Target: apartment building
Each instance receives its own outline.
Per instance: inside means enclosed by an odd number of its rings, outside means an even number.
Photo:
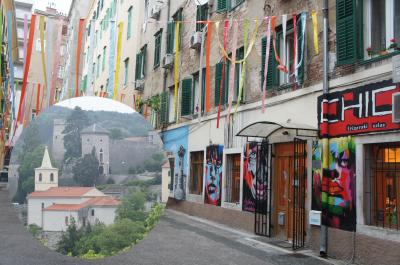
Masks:
[[[327,226],[327,255],[364,264],[394,264],[400,258],[396,249],[400,246],[399,217],[399,161],[400,153],[397,93],[400,87],[392,80],[393,57],[399,53],[398,48],[400,7],[397,1],[353,0],[329,0],[329,96],[322,95],[323,82],[322,25],[322,1],[268,1],[228,0],[210,1],[201,7],[194,1],[157,1],[147,0],[139,16],[135,71],[135,106],[160,132],[169,157],[170,173],[169,186],[170,192],[169,207],[254,232],[260,235],[287,242],[295,249],[307,246],[319,253],[321,225]],[[267,94],[263,113],[262,92],[267,46],[267,33],[266,16],[276,16],[275,50],[271,41],[267,83]],[[218,41],[223,45],[223,28],[229,21],[227,53],[230,57],[235,52],[238,59],[246,57],[246,63],[236,63],[232,73],[230,61],[224,59]],[[210,71],[206,74],[206,40],[201,40],[209,29],[195,21],[221,21],[218,28],[213,22],[210,46]],[[239,100],[240,82],[245,68],[246,72],[242,99],[236,113],[227,119],[229,96],[235,103]],[[314,34],[311,15],[316,9],[318,21],[317,35],[320,53],[314,47]],[[248,53],[257,17],[261,22],[254,46]],[[236,51],[232,50],[235,19],[239,25]],[[174,75],[178,69],[178,94],[176,99]],[[329,141],[329,150],[322,150],[322,141]],[[246,48],[244,34],[247,22],[249,26]],[[233,81],[233,94],[228,94],[231,77]],[[212,88],[207,91],[207,77]],[[372,245],[380,251],[370,251]],[[176,35],[181,42],[177,48]],[[204,58],[200,57],[202,44]],[[284,14],[288,14],[284,25]]]

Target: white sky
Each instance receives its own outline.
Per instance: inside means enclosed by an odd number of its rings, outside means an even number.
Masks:
[[[70,99],[57,103],[56,106],[60,106],[69,108],[73,109],[77,106],[84,110],[101,111],[111,111],[123,113],[132,113],[136,112],[133,109],[126,105],[108,98],[94,97],[84,96],[86,97],[79,97]]]
[[[55,4],[55,8],[60,12],[65,13],[63,14],[68,14],[71,3],[72,0],[34,0],[34,9],[36,9],[45,10],[48,5],[49,7],[49,3],[53,3]]]

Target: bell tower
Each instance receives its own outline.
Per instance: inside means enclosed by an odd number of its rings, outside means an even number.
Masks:
[[[35,169],[35,191],[44,191],[49,189],[50,188],[54,187],[58,187],[58,169],[52,166],[47,146],[45,148],[44,155],[42,161],[41,167]]]

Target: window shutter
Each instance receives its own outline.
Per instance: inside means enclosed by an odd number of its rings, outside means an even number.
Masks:
[[[140,80],[141,78],[140,74],[141,72],[141,55],[139,52],[136,56],[136,62],[135,77],[136,80]]]
[[[183,80],[182,81],[182,89],[181,116],[186,116],[191,114],[192,112],[192,107],[191,109],[192,103],[192,79],[185,79]]]
[[[161,101],[160,118],[161,124],[164,124],[168,123],[168,91],[167,93],[166,91],[161,94]]]
[[[147,51],[147,45],[144,45],[142,49],[142,50],[141,54],[142,53],[141,57],[142,55],[142,60],[143,62],[141,66],[142,68],[142,76],[144,77],[146,73],[146,59],[147,55],[146,57]]]
[[[336,0],[336,26],[337,34],[336,32],[337,50],[337,64],[341,65],[354,63],[356,58],[356,41],[357,37],[356,26],[356,9],[355,0]]]
[[[173,53],[174,41],[174,22],[168,22],[167,29],[167,53]]]
[[[301,64],[298,69],[298,79],[297,81],[299,85],[302,85],[304,80],[304,69],[305,69],[304,65],[306,54],[305,50],[304,52],[304,54],[303,51],[305,47],[303,47],[301,46],[302,42],[301,29],[301,20],[298,20],[297,23],[297,43],[298,51],[297,56],[297,60],[299,63],[301,59],[301,55],[303,52],[303,56],[303,59]],[[306,33],[304,37],[306,38]],[[306,42],[305,40],[304,44],[304,46]]]
[[[216,108],[219,104],[220,92],[220,85],[222,77],[222,67],[223,63],[218,63],[216,64],[215,75],[215,106]]]
[[[218,12],[222,12],[227,10],[227,2],[231,0],[217,0],[217,7],[216,11]]]
[[[267,89],[271,89],[275,86],[276,86],[277,81],[276,74],[277,76],[276,64],[275,60],[273,47],[272,42],[272,37],[271,39],[270,48],[270,52],[268,64],[267,88]],[[261,89],[262,91],[264,80],[264,73],[265,55],[267,43],[267,39],[265,36],[262,40],[262,44],[261,67]]]

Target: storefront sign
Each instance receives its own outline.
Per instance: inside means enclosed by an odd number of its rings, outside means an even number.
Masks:
[[[323,95],[318,98],[318,115],[319,133],[321,137],[334,137],[352,135],[366,133],[392,130],[396,130],[400,129],[400,124],[392,122],[392,94],[400,91],[400,85],[396,85],[390,80],[341,91],[335,92],[328,95]]]

